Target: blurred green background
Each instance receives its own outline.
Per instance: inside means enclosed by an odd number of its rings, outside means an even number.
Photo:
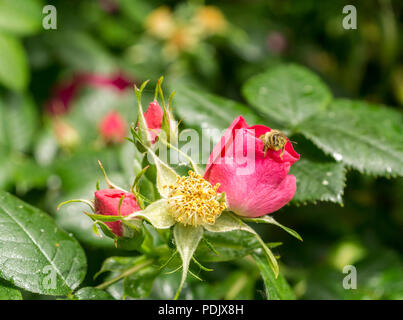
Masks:
[[[239,91],[242,84],[253,75],[284,62],[292,62],[306,66],[318,74],[331,88],[335,96],[354,98],[390,105],[402,111],[403,93],[402,2],[397,0],[361,1],[253,1],[249,0],[205,1],[77,0],[64,1],[0,0],[0,187],[53,215],[60,226],[75,235],[86,249],[89,267],[86,283],[93,284],[92,277],[107,256],[128,254],[114,250],[112,240],[97,238],[91,231],[91,223],[87,217],[79,214],[80,206],[70,207],[56,212],[56,204],[70,198],[91,198],[95,183],[101,176],[95,160],[101,159],[113,178],[123,184],[129,184],[134,176],[132,158],[139,159],[130,143],[110,145],[99,139],[98,126],[101,119],[109,110],[118,110],[130,124],[136,118],[135,97],[131,85],[150,78],[153,85],[162,74],[169,89],[192,84],[195,88],[245,103]],[[279,249],[283,273],[300,299],[403,299],[403,178],[373,178],[350,169],[347,174],[343,205],[324,202],[287,206],[275,214],[278,220],[298,231],[304,239],[303,244],[273,227],[259,226],[259,234],[271,241],[280,241],[284,243]],[[208,274],[205,283],[191,283],[188,298],[262,298],[263,282],[249,273],[250,267],[241,263],[226,263],[215,266],[217,272]],[[356,5],[358,18],[358,30],[342,29],[342,8],[348,4]],[[353,263],[358,270],[358,290],[344,290],[342,268]],[[57,30],[44,30],[42,8],[48,4],[54,5],[57,11]],[[225,274],[228,283],[249,275],[249,280],[236,292],[227,293],[225,284],[218,285]],[[176,103],[179,120],[183,114],[192,114],[191,106]],[[154,297],[163,297],[161,284],[156,283]],[[154,91],[151,86],[145,93],[151,97]],[[137,170],[142,165],[139,160],[133,164]],[[228,114],[227,126],[233,121],[232,116]],[[38,298],[26,292],[25,298]],[[266,125],[271,126],[273,122],[267,117]],[[193,121],[183,116],[184,123]]]

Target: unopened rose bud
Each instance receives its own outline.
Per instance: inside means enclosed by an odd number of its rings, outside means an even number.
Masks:
[[[161,107],[158,103],[157,101],[154,101],[149,104],[148,108],[144,114],[144,115],[151,139],[151,142],[154,143],[156,142],[161,129],[163,116],[163,111]]]
[[[95,214],[108,215],[119,216],[119,204],[123,196],[124,196],[123,200],[120,206],[120,214],[123,216],[127,216],[132,213],[141,210],[139,206],[136,199],[132,193],[123,192],[123,191],[115,189],[103,189],[95,192]],[[104,222],[111,230],[116,236],[120,237],[124,236],[123,227],[121,221],[115,221],[111,222]]]
[[[125,121],[122,117],[119,112],[115,111],[111,111],[106,115],[102,119],[99,126],[99,131],[101,136],[105,142],[110,143],[118,143],[123,142],[126,136],[127,132],[127,125]]]

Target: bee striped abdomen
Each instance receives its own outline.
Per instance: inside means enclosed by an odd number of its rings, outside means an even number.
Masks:
[[[285,146],[288,141],[287,137],[281,131],[274,129],[269,132],[267,132],[259,137],[262,141],[264,144],[264,151],[266,155],[267,150],[271,149],[275,151],[283,150],[282,151],[280,155],[281,157],[284,151],[285,147]]]

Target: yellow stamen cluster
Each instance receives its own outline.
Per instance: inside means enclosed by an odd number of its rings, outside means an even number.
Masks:
[[[168,198],[169,213],[173,216],[176,221],[185,225],[198,226],[208,224],[214,224],[216,219],[226,207],[225,201],[219,201],[217,193],[220,184],[216,184],[214,187],[200,175],[196,174],[192,171],[189,171],[189,176],[183,177],[178,177],[176,183],[167,187],[171,188]]]

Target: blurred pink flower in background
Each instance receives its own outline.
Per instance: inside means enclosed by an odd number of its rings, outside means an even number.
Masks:
[[[281,54],[285,52],[288,46],[288,44],[287,40],[285,36],[282,32],[276,31],[271,31],[268,35],[266,40],[267,46],[270,52],[272,52],[276,54]]]
[[[117,0],[98,0],[100,6],[104,11],[109,13],[111,14],[115,13],[119,11],[119,5]]]
[[[87,73],[76,73],[70,80],[62,82],[55,87],[51,99],[46,104],[46,110],[51,115],[61,115],[68,112],[75,98],[81,89],[85,87],[102,88],[112,89],[122,91],[131,86],[134,82],[127,77],[120,73],[108,76],[99,74]]]
[[[118,111],[111,111],[105,115],[102,119],[99,126],[99,131],[102,138],[106,143],[118,143],[123,142],[127,132],[127,126],[126,122]]]

